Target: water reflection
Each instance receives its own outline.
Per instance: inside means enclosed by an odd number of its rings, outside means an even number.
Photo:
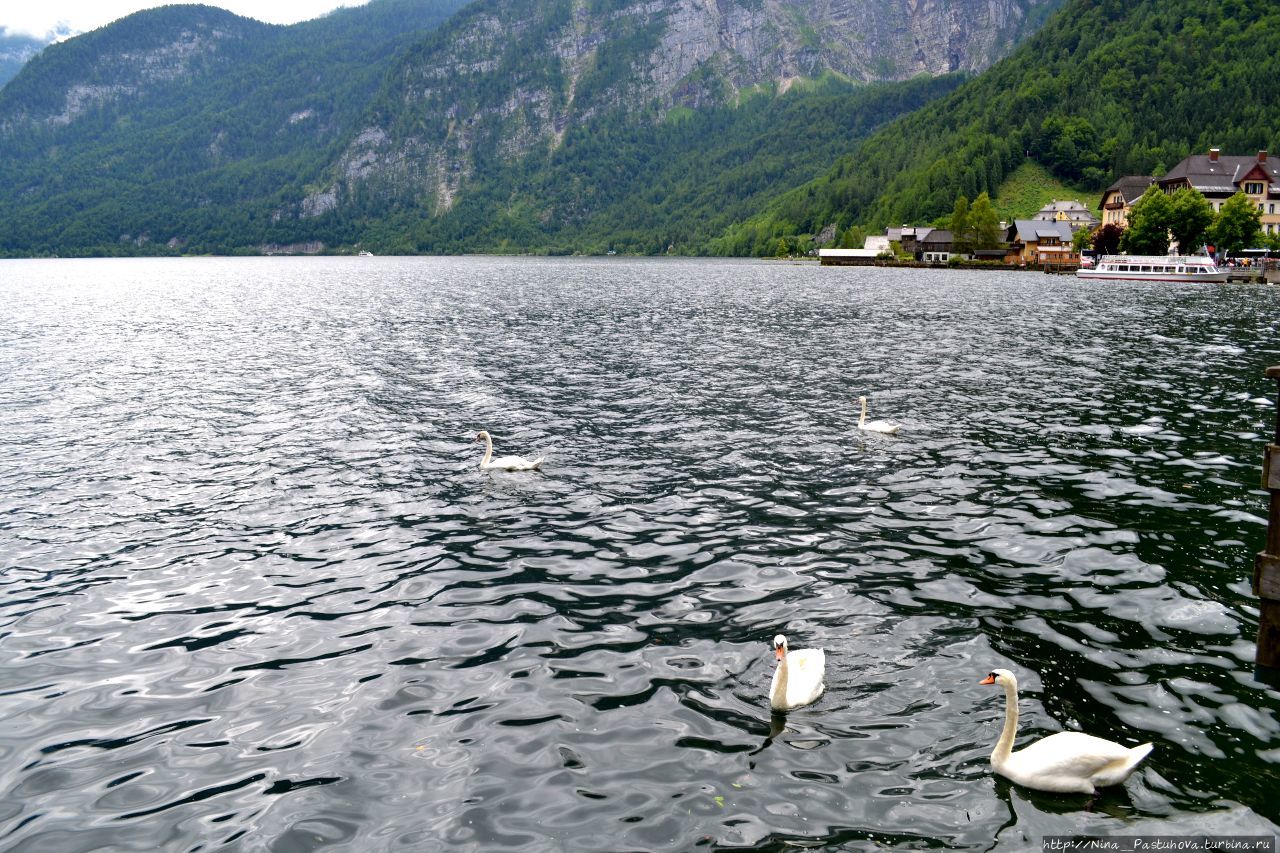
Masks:
[[[1280,360],[1277,296],[1270,288],[1103,286],[1035,275],[877,271],[738,263],[497,259],[190,260],[4,264],[0,347],[0,500],[6,544],[0,587],[0,641],[6,656],[0,832],[8,849],[192,849],[226,844],[286,850],[363,845],[378,849],[776,849],[784,843],[1023,850],[1048,833],[1277,832],[1277,697],[1252,679],[1253,602],[1248,577],[1263,528],[1256,464],[1273,418],[1261,369]],[[986,764],[1004,709],[976,680],[998,665],[1018,672],[1025,740],[1067,728],[1157,748],[1125,787],[1090,802],[1010,788]],[[770,637],[779,632],[828,652],[827,693],[781,720],[769,714]],[[479,473],[473,435],[482,428],[512,453],[549,457],[542,474]],[[896,437],[857,433],[857,395],[868,393],[877,416],[904,424]]]

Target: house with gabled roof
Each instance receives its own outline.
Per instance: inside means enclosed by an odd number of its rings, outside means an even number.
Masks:
[[[1032,220],[1016,220],[1006,228],[1005,240],[1009,247],[1006,258],[1009,262],[1035,264],[1072,262],[1077,258],[1072,252],[1072,242],[1074,231],[1071,222],[1064,220],[1052,221]]]
[[[1191,155],[1180,162],[1157,182],[1166,193],[1172,193],[1182,187],[1191,187],[1203,194],[1215,211],[1219,211],[1223,203],[1238,192],[1243,192],[1261,213],[1262,226],[1264,233],[1280,233],[1280,158],[1270,156],[1266,150],[1258,151],[1256,155],[1222,155],[1219,148],[1211,148],[1207,154]]]
[[[1102,226],[1114,225],[1120,228],[1127,228],[1129,213],[1133,206],[1156,180],[1154,176],[1126,176],[1120,178],[1104,191],[1100,205],[1102,213]]]
[[[1074,230],[1084,227],[1092,228],[1099,224],[1097,217],[1078,200],[1054,200],[1049,204],[1045,205],[1032,218],[1038,221],[1065,221],[1071,223]]]

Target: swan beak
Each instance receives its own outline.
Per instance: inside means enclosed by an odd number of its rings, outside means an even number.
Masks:
[[[778,661],[782,661],[784,657],[784,651],[782,647],[775,647],[775,656]]]
[[[979,683],[983,685],[990,685],[996,683],[994,675],[989,675],[979,682]]]

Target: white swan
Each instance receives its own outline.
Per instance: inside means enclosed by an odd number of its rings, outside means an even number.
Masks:
[[[539,468],[546,457],[540,457],[534,460],[529,460],[519,456],[504,456],[496,459],[492,458],[493,444],[490,434],[486,431],[480,431],[475,438],[476,443],[484,442],[486,446],[485,453],[480,463],[480,469],[485,470],[501,470],[516,471],[535,470]]]
[[[858,429],[866,431],[890,434],[896,433],[900,428],[899,424],[878,420],[866,422],[867,408],[867,396],[860,396],[858,399],[861,405],[861,412],[858,424]]]
[[[787,711],[812,703],[820,697],[824,689],[825,652],[820,649],[803,649],[788,653],[786,636],[779,634],[774,637],[773,644],[778,665],[774,672],[769,695],[771,707],[777,711]]]
[[[1052,792],[1093,794],[1096,788],[1121,784],[1153,748],[1151,742],[1130,748],[1104,739],[1077,732],[1059,732],[1035,742],[1017,752],[1012,751],[1019,717],[1017,683],[1014,674],[1004,669],[995,669],[979,683],[1002,685],[1006,695],[1006,710],[1004,728],[991,755],[991,763],[995,772],[1025,787]]]

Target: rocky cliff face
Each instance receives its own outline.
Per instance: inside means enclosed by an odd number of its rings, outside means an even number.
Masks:
[[[163,90],[170,84],[188,81],[243,61],[248,44],[269,27],[212,7],[170,7],[155,11],[140,13],[45,52],[12,81],[5,102],[22,104],[19,108],[3,111],[0,127],[65,126],[92,109],[129,100],[136,109],[147,96]]]
[[[326,212],[359,192],[388,195],[440,212],[448,209],[471,176],[490,158],[509,159],[556,148],[568,129],[616,109],[659,116],[676,107],[696,108],[730,101],[741,92],[759,87],[783,91],[799,80],[832,73],[860,81],[884,81],[986,68],[1062,0],[605,0],[562,0],[556,3],[492,0],[472,6],[400,64],[374,120],[361,129],[331,171],[334,180],[294,211],[303,216]]]

